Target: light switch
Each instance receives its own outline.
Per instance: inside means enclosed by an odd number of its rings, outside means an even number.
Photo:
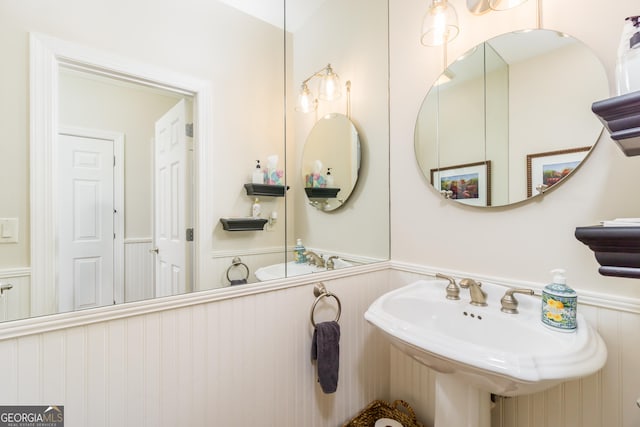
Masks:
[[[0,218],[0,243],[18,243],[18,218]]]

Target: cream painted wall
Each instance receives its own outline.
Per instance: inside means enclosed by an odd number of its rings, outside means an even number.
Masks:
[[[549,282],[549,270],[555,267],[567,268],[569,283],[578,291],[592,291],[624,297],[640,297],[639,282],[629,279],[603,277],[597,273],[598,265],[592,252],[574,237],[575,227],[597,224],[602,219],[628,216],[637,217],[640,209],[640,200],[629,186],[640,178],[640,158],[627,158],[605,134],[586,163],[564,186],[537,199],[507,208],[478,209],[444,201],[429,188],[414,159],[413,146],[413,132],[416,116],[423,98],[442,68],[442,49],[422,47],[418,33],[425,6],[423,1],[390,2],[391,172],[391,198],[392,260],[400,261],[477,274],[542,283]],[[563,2],[543,1],[543,27],[564,31],[584,42],[594,50],[606,67],[612,89],[616,50],[624,17],[638,13],[636,0],[624,0],[608,3],[606,8],[594,0],[568,0]],[[458,11],[461,33],[449,46],[448,57],[453,59],[480,42],[500,33],[536,26],[536,2],[530,1],[511,11],[474,16],[467,12],[465,3],[459,0],[451,0]]]

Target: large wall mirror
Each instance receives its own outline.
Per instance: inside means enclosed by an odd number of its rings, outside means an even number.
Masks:
[[[379,93],[388,85],[387,73],[368,73],[368,69],[387,70],[387,1],[357,1],[347,10],[339,0],[325,0],[311,6],[303,1],[267,0],[183,1],[178,8],[174,0],[159,0],[151,10],[143,2],[116,0],[107,4],[61,0],[54,3],[26,0],[5,5],[0,20],[5,35],[0,41],[7,62],[0,85],[5,137],[0,162],[0,216],[16,227],[15,241],[0,244],[0,321],[130,302],[195,291],[224,288],[239,280],[247,286],[258,282],[257,269],[290,263],[296,238],[302,238],[309,249],[323,256],[334,255],[334,265],[341,267],[388,259],[389,233],[376,233],[375,242],[359,237],[368,235],[359,218],[389,198],[378,191],[380,174],[371,174],[369,168],[388,170],[388,113],[388,99],[353,96],[352,105],[360,137],[373,143],[358,177],[360,184],[351,190],[349,207],[329,216],[309,205],[300,178],[302,145],[308,136],[307,117],[297,116],[291,107],[299,77],[329,60],[338,64],[343,75],[357,83],[360,94]],[[244,185],[250,182],[256,159],[264,160],[277,155],[288,189],[283,197],[259,196],[263,218],[270,221],[262,230],[225,231],[220,218],[250,218],[256,196],[247,194]],[[388,213],[378,211],[379,229],[387,229]],[[374,6],[366,19],[355,19],[363,5]],[[177,157],[165,156],[171,144],[182,146]],[[357,55],[373,38],[379,48]],[[266,280],[298,274],[286,269]],[[329,25],[333,28],[332,37],[319,37]],[[344,104],[337,104],[322,114],[341,111]],[[330,218],[308,221],[316,213]],[[344,167],[336,163],[336,178]],[[341,228],[356,234],[340,233]]]
[[[503,206],[517,203],[556,187],[574,171],[587,156],[602,132],[602,126],[591,111],[591,103],[608,96],[608,84],[604,67],[594,53],[579,41],[563,33],[539,29],[503,34],[478,45],[453,62],[436,81],[423,101],[415,126],[415,155],[425,178],[444,197],[473,206]]]

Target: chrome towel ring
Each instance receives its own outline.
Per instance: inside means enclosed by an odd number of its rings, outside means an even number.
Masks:
[[[314,286],[313,292],[316,298],[311,308],[310,315],[310,319],[311,323],[314,328],[316,327],[316,323],[314,319],[314,312],[317,305],[320,300],[326,297],[332,297],[336,300],[338,307],[337,313],[336,317],[334,321],[338,322],[340,318],[341,312],[341,302],[339,298],[334,294],[328,291],[325,287],[323,283],[319,283]]]
[[[232,284],[239,284],[241,283],[246,284],[250,273],[248,266],[244,263],[243,263],[239,257],[234,257],[231,266],[229,266],[226,272],[226,276],[228,281]],[[246,272],[244,279],[238,279],[232,280],[229,275],[232,269],[239,266],[243,266]]]

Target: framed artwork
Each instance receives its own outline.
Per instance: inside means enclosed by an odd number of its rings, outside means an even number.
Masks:
[[[547,190],[570,174],[580,163],[586,156],[591,148],[590,146],[571,149],[530,154],[527,155],[527,197],[531,197]]]
[[[453,199],[463,203],[475,206],[491,206],[491,161],[480,162],[430,169],[431,184],[447,198]]]

